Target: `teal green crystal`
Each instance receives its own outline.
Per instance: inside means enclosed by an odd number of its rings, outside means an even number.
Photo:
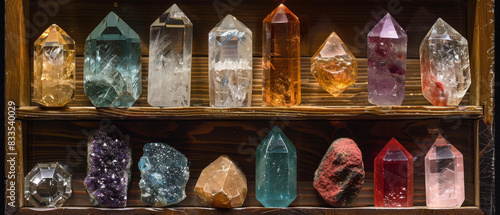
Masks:
[[[266,207],[287,207],[294,201],[297,195],[297,153],[293,144],[286,136],[279,127],[275,126],[262,142],[258,146],[256,153],[256,197],[259,202]]]
[[[114,12],[110,12],[106,17],[90,34],[86,39],[84,51],[84,89],[85,93],[95,107],[111,107],[115,106],[122,107],[130,107],[139,97],[142,91],[142,86],[141,53],[141,41],[137,33],[133,30],[121,19],[114,13]]]

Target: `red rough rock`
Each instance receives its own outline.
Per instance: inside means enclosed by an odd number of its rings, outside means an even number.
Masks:
[[[339,138],[332,143],[323,158],[318,168],[315,173],[314,181],[313,185],[318,192],[326,202],[335,207],[346,207],[352,203],[359,193],[364,183],[365,174],[363,161],[362,160],[362,154],[356,143],[352,139],[346,138]]]

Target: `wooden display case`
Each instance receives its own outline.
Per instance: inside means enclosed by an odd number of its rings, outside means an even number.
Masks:
[[[6,168],[7,185],[6,214],[245,214],[249,213],[298,214],[491,214],[493,210],[494,188],[493,178],[494,164],[493,159],[494,147],[492,127],[493,121],[493,37],[494,27],[493,0],[468,0],[413,1],[409,0],[374,1],[370,0],[340,0],[290,1],[285,3],[301,20],[301,56],[302,102],[300,106],[285,108],[262,107],[261,71],[262,20],[278,5],[278,1],[262,0],[165,1],[93,0],[82,1],[70,0],[28,1],[6,0],[6,66],[6,111],[7,127],[16,130],[6,136]],[[143,93],[131,108],[94,108],[83,92],[83,48],[86,37],[110,11],[114,11],[140,35],[142,40]],[[163,108],[151,107],[146,103],[148,65],[149,25],[175,2],[194,23],[191,108]],[[253,87],[252,108],[208,108],[208,32],[229,12],[253,30]],[[459,107],[434,107],[422,96],[421,87],[418,48],[422,39],[438,17],[443,18],[469,40],[472,84]],[[83,184],[86,173],[86,156],[87,138],[93,129],[114,124],[130,136],[133,149],[133,169],[128,194],[128,207],[116,209],[92,207]],[[386,12],[388,10],[408,33],[408,55],[405,98],[401,107],[380,107],[369,104],[367,96],[366,34]],[[33,43],[51,23],[59,24],[76,42],[76,99],[65,108],[42,108],[31,100]],[[274,125],[279,125],[298,149],[298,197],[287,209],[263,208],[255,198],[255,168],[254,153],[257,146]],[[163,208],[149,207],[140,201],[138,162],[145,142],[168,142],[187,156],[190,162],[190,180],[186,189],[187,198],[177,205]],[[312,185],[314,172],[331,142],[340,136],[354,139],[361,149],[367,175],[363,189],[350,208],[333,208],[323,201]],[[425,206],[425,189],[423,159],[433,141],[427,130],[439,128],[443,135],[464,154],[466,199],[462,207],[451,209],[430,209]],[[378,208],[373,206],[373,158],[393,136],[415,157],[414,207],[406,208]],[[247,176],[249,192],[242,208],[223,210],[201,207],[196,198],[193,187],[202,169],[222,154],[226,154],[236,161]],[[310,72],[310,58],[332,31],[336,31],[358,59],[358,81],[338,97],[333,97],[321,88]],[[37,162],[57,161],[64,165],[72,175],[73,194],[60,209],[41,209],[30,206],[23,198],[24,176]]]

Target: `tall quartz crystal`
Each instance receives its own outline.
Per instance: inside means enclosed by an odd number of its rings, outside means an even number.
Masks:
[[[69,103],[74,99],[75,84],[75,42],[65,31],[55,24],[53,24],[35,41],[34,62],[33,93],[33,100],[46,107],[61,107]]]
[[[114,13],[114,12],[110,12],[106,17],[90,34],[86,39],[84,51],[84,92],[95,107],[111,107],[115,106],[130,107],[140,97],[142,90],[141,46],[141,41],[137,33],[133,30],[121,19]]]
[[[255,197],[260,203],[266,207],[287,207],[294,201],[297,196],[297,153],[293,144],[277,125],[271,131],[259,145],[256,152],[256,186]]]
[[[191,79],[192,38],[193,25],[186,15],[180,9],[175,3],[170,8],[159,17],[150,27],[149,62],[148,85],[148,102],[151,106],[168,107],[190,107]]]
[[[251,106],[252,85],[252,34],[251,30],[233,16],[228,14],[224,19],[215,26],[209,34],[209,90],[210,106],[215,107],[247,107]]]
[[[401,105],[404,98],[406,70],[407,44],[407,34],[391,15],[388,12],[369,33],[367,37],[368,51],[368,98],[370,103],[381,106],[392,106]]]
[[[449,105],[458,106],[471,84],[471,78],[469,57],[467,40],[459,33],[443,20],[439,18],[425,37],[420,46],[420,62],[422,86],[422,92],[425,98],[431,103],[436,106],[445,106]]]
[[[460,207],[465,200],[464,173],[463,155],[443,137],[439,135],[425,157],[425,170],[426,192],[426,200],[427,206],[433,208],[440,207]]]
[[[301,103],[300,59],[300,23],[298,18],[285,5],[281,4],[263,20],[263,46],[262,50],[263,60],[263,102],[265,106],[295,106]]]

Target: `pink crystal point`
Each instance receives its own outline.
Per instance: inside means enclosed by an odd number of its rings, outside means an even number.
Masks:
[[[439,135],[433,145],[432,145],[425,158],[425,169],[426,191],[426,198],[427,206],[432,208],[443,207],[460,207],[465,199],[464,175],[463,162],[463,155],[443,137]]]
[[[391,15],[388,12],[369,33],[367,37],[368,53],[368,99],[371,104],[383,106],[401,105],[404,98],[406,70],[407,44],[407,34]]]
[[[378,207],[408,207],[413,205],[413,156],[393,137],[389,142],[375,158],[374,179],[374,204]]]

